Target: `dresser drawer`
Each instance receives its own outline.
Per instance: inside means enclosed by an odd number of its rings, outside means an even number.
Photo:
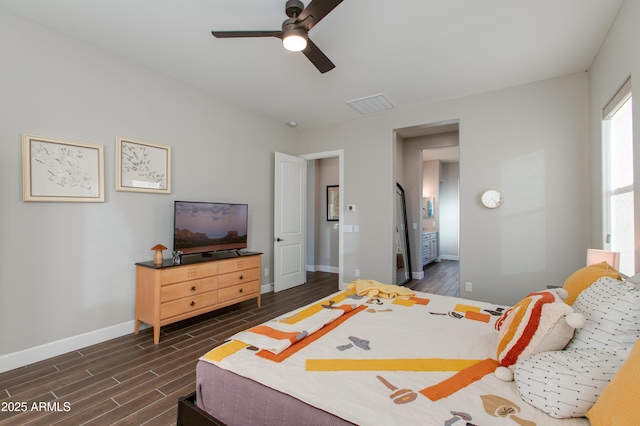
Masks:
[[[219,266],[218,273],[223,274],[243,270],[245,269],[260,268],[260,256],[252,256],[248,257],[230,259],[224,260],[219,262]]]
[[[221,303],[232,300],[237,298],[246,297],[255,297],[259,294],[260,288],[260,281],[254,281],[223,288],[218,290],[218,302]]]
[[[218,263],[214,262],[209,262],[205,263],[200,263],[192,265],[186,265],[175,267],[173,267],[162,270],[161,285],[163,285],[190,280],[198,279],[210,276],[217,275],[218,271]]]
[[[221,275],[218,276],[218,287],[219,289],[239,284],[256,280],[259,280],[260,276],[260,271],[257,267],[253,269],[248,269]]]
[[[161,286],[161,302],[166,302],[172,300],[199,294],[217,289],[218,278],[215,276],[196,280],[194,280],[173,284]]]
[[[161,320],[207,307],[216,304],[218,300],[217,290],[182,298],[162,303],[160,313]]]
[[[215,254],[212,258],[193,259],[187,258],[187,264],[175,265],[167,262],[161,266],[153,264],[151,261],[136,263],[136,299],[134,332],[138,335],[142,322],[153,326],[153,341],[156,345],[160,340],[160,328],[164,326],[236,303],[255,298],[259,309],[261,300],[261,268],[260,253],[244,253],[230,258],[217,259]]]

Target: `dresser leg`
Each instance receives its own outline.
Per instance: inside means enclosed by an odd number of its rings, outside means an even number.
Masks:
[[[158,344],[159,343],[160,331],[160,326],[154,326],[154,344]]]

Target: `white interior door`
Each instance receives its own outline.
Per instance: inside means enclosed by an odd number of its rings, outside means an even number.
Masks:
[[[305,232],[306,222],[306,159],[275,152],[274,206],[274,291],[277,292],[291,288],[306,282],[305,254],[306,248]]]

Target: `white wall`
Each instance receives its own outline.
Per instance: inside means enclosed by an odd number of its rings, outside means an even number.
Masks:
[[[82,334],[103,330],[102,337],[133,331],[135,283],[135,262],[151,260],[154,254],[149,248],[158,243],[172,248],[173,203],[175,199],[248,203],[250,207],[249,249],[264,252],[263,266],[272,269],[272,207],[273,151],[297,153],[297,131],[279,123],[271,122],[218,101],[188,86],[34,23],[0,10],[0,118],[0,143],[3,149],[0,158],[0,233],[3,242],[0,246],[0,370],[8,368],[15,359],[4,355],[81,336],[84,344],[92,343],[92,337]],[[27,203],[22,201],[21,174],[21,133],[26,133],[104,145],[106,203]],[[115,146],[116,134],[173,147],[173,193],[169,195],[114,192]],[[272,276],[263,277],[263,283],[272,283]],[[35,360],[25,356],[20,361],[27,363]]]
[[[404,108],[334,125],[300,131],[302,152],[314,152],[343,148],[345,165],[345,204],[357,204],[357,212],[345,214],[345,224],[359,224],[360,233],[345,233],[345,282],[353,281],[355,268],[361,269],[361,277],[392,283],[393,259],[393,191],[395,183],[393,129],[460,119],[460,234],[461,282],[474,282],[473,293],[461,292],[462,297],[512,305],[529,292],[544,288],[549,284],[562,284],[568,275],[582,265],[589,238],[589,95],[587,73],[572,75],[503,90],[412,108]],[[486,210],[479,202],[479,196],[486,188],[499,188],[505,193],[505,204],[497,210]]]
[[[634,154],[634,173],[636,185],[635,196],[635,246],[640,248],[640,194],[637,183],[640,178],[640,106],[640,88],[640,51],[637,44],[640,39],[640,2],[636,0],[626,0],[622,7],[589,71],[590,79],[591,159],[591,196],[592,200],[591,207],[591,248],[601,248],[603,243],[602,202],[602,161],[601,128],[602,110],[630,75],[632,79],[633,102]],[[640,250],[636,250],[636,273],[640,271]]]

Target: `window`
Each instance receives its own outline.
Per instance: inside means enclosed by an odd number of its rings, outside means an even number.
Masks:
[[[630,79],[603,110],[603,129],[605,156],[605,201],[604,199],[606,233],[605,248],[620,252],[620,273],[630,276],[635,274],[634,227],[634,195],[633,150],[632,103]]]

